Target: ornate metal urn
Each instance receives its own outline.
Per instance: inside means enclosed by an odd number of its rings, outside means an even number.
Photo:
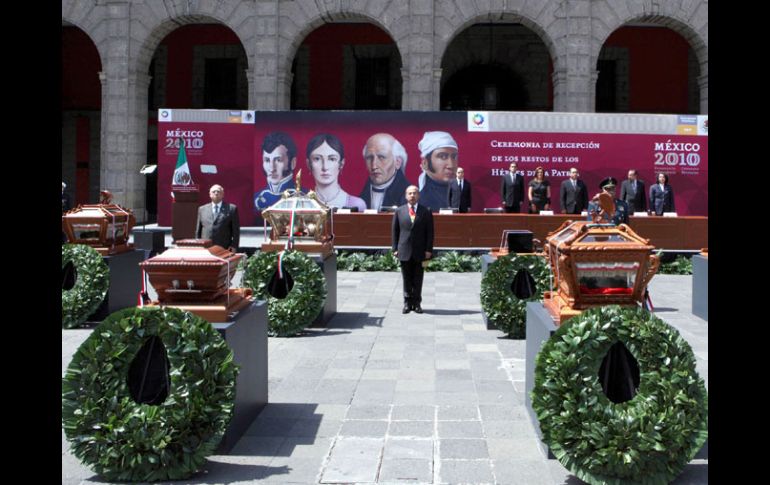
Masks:
[[[133,246],[128,243],[129,234],[136,221],[132,211],[111,203],[112,195],[107,191],[102,191],[101,204],[80,205],[62,215],[62,229],[65,233],[69,243],[90,245],[103,256],[112,255],[131,250]]]
[[[586,221],[567,221],[546,237],[545,253],[550,263],[554,279],[553,290],[545,294],[544,305],[558,325],[590,307],[614,304],[633,306],[639,305],[643,300],[647,285],[658,269],[660,259],[651,252],[656,248],[626,225],[598,224]]]
[[[318,199],[313,191],[305,194],[298,189],[284,192],[281,199],[270,207],[262,211],[265,223],[270,225],[269,240],[262,244],[262,251],[280,251],[288,246],[293,249],[306,252],[316,252],[328,255],[333,249],[332,210]]]

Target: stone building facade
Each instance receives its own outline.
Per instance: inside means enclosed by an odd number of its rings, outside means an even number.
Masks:
[[[594,112],[598,60],[605,40],[617,29],[629,24],[663,26],[680,34],[692,49],[701,114],[708,113],[708,0],[320,0],[62,0],[62,26],[76,26],[88,35],[98,50],[101,62],[101,104],[99,164],[99,187],[112,191],[116,202],[142,213],[145,203],[145,181],[138,169],[147,161],[148,117],[148,92],[151,62],[163,37],[184,24],[222,23],[237,35],[246,53],[246,86],[249,110],[288,110],[291,103],[292,65],[305,36],[325,23],[361,21],[376,25],[391,36],[401,56],[401,110],[439,110],[443,69],[459,69],[458,61],[443,56],[454,39],[469,27],[480,23],[521,24],[536,34],[545,46],[552,62],[553,111]]]

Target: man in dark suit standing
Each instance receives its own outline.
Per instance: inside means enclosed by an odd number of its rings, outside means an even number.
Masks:
[[[634,168],[628,171],[627,180],[623,181],[621,188],[620,199],[624,201],[628,204],[631,213],[638,212],[646,212],[646,194],[644,182],[638,179],[638,173]]]
[[[502,203],[506,213],[518,213],[520,210],[520,205],[524,197],[524,180],[522,175],[517,173],[517,164],[514,162],[510,164],[509,173],[502,177],[501,191]]]
[[[389,207],[402,205],[406,202],[404,194],[406,189],[410,184],[404,175],[407,158],[406,151],[402,144],[391,135],[386,133],[377,133],[368,139],[363,151],[363,155],[370,178],[366,182],[359,197],[365,202],[367,208],[379,211],[383,207]]]
[[[560,193],[561,213],[578,214],[587,209],[588,203],[588,195],[587,188],[582,180],[579,180],[579,171],[574,166],[570,170],[570,178],[562,182],[560,189]]]
[[[392,222],[392,250],[400,262],[403,282],[404,304],[402,313],[406,314],[413,310],[417,313],[423,313],[421,306],[421,294],[424,271],[422,262],[431,258],[433,250],[434,228],[431,210],[423,205],[418,204],[420,194],[417,186],[411,185],[406,190],[406,204],[399,207],[394,214]]]
[[[220,185],[213,185],[208,192],[212,203],[199,206],[196,227],[196,238],[203,239],[211,239],[214,244],[235,252],[239,245],[239,236],[240,228],[239,217],[236,205],[224,202],[224,188]]]
[[[458,167],[456,172],[457,178],[452,180],[449,185],[447,197],[447,206],[453,208],[458,208],[460,213],[467,213],[472,205],[471,200],[471,186],[470,182],[464,180],[464,168]]]

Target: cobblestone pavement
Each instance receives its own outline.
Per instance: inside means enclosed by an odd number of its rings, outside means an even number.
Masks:
[[[548,460],[539,449],[535,432],[524,407],[525,341],[508,339],[498,330],[487,330],[480,313],[480,273],[426,273],[423,296],[424,314],[402,314],[400,273],[370,273],[338,272],[338,312],[325,329],[311,329],[298,338],[269,338],[269,403],[229,454],[211,456],[204,472],[180,484],[335,483],[488,483],[539,485],[582,483],[555,460]],[[708,322],[691,314],[691,276],[656,276],[649,287],[657,315],[677,328],[695,351],[698,371],[708,384]],[[62,431],[62,484],[105,483],[71,456]],[[708,457],[704,449],[674,483],[679,485],[708,483]],[[91,330],[62,330],[62,374],[80,343],[90,334]]]

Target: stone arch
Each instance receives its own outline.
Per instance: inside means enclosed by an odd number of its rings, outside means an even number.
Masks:
[[[107,46],[103,33],[105,30],[104,28],[98,29],[99,20],[89,19],[73,19],[65,17],[62,17],[62,27],[74,27],[79,29],[85,33],[94,45],[97,51],[102,69],[104,69],[107,54],[105,50]]]
[[[77,34],[66,34],[85,39],[90,45],[83,50],[75,50],[63,41],[61,46],[63,55],[66,49],[71,56],[75,53],[79,61],[89,61],[95,58],[94,70],[83,70],[81,66],[62,65],[60,84],[62,91],[61,122],[61,154],[62,180],[68,184],[66,191],[74,208],[78,203],[88,203],[97,199],[100,186],[101,147],[102,149],[101,128],[104,111],[102,77],[105,54],[102,44],[95,42],[93,35],[93,22],[80,22],[62,18],[62,34],[65,38],[65,29],[77,30]],[[75,94],[92,93],[96,98],[87,97],[92,101],[98,100],[96,107],[80,98],[79,103],[66,96],[70,93]],[[86,139],[85,152],[78,152],[85,147],[79,143]],[[73,79],[69,78],[79,74],[85,77]],[[86,155],[85,159],[80,155]]]
[[[699,70],[697,78],[693,80],[696,84],[700,102],[700,113],[708,113],[708,14],[703,12],[706,8],[705,2],[696,2],[687,12],[676,6],[676,12],[671,4],[665,3],[662,11],[654,11],[645,7],[643,11],[625,12],[624,16],[613,10],[613,22],[606,23],[598,16],[594,17],[592,26],[593,38],[591,43],[589,63],[595,70],[602,49],[607,40],[613,32],[623,27],[631,25],[646,25],[667,28],[682,36],[692,50]]]
[[[253,67],[254,50],[253,33],[243,25],[251,22],[244,22],[235,29],[222,15],[200,14],[185,14],[177,16],[169,17],[159,20],[152,27],[146,28],[145,36],[137,43],[136,51],[132,55],[130,72],[143,73],[149,72],[150,63],[157,48],[165,37],[177,28],[188,25],[212,23],[222,25],[235,33],[246,53],[247,70]]]
[[[440,13],[436,12],[436,26],[434,38],[434,66],[441,66],[448,47],[455,38],[467,29],[475,24],[482,23],[498,23],[505,24],[518,23],[523,25],[536,34],[544,42],[556,71],[561,61],[552,35],[531,16],[524,13],[519,13],[500,11],[490,11],[480,15],[478,14],[459,19],[455,22],[451,22],[447,18],[458,18],[454,16],[450,17],[443,16],[439,18]]]
[[[646,2],[638,4],[629,4],[604,0],[594,7],[595,11],[605,11],[604,15],[596,15],[592,17],[592,38],[589,61],[593,70],[597,64],[601,50],[611,34],[620,28],[631,24],[656,26],[667,28],[681,35],[692,49],[699,67],[699,75],[697,81],[700,88],[700,112],[706,114],[708,109],[708,5],[704,0],[689,2],[667,2],[651,5]],[[624,10],[630,7],[635,10]]]
[[[283,85],[278,86],[278,94],[283,93],[283,99],[279,99],[278,108],[288,109],[290,102],[290,95],[292,80],[292,64],[305,38],[317,28],[327,23],[344,22],[352,20],[364,21],[376,26],[389,35],[395,45],[401,60],[402,70],[406,63],[406,57],[409,32],[407,22],[398,22],[407,15],[392,19],[388,24],[380,21],[381,15],[374,12],[347,10],[334,12],[329,11],[317,12],[297,23],[292,16],[285,16],[285,12],[281,12],[281,18],[291,20],[290,24],[280,24],[282,39],[287,42],[278,42],[277,72],[284,75],[277,81]],[[380,8],[384,8],[385,4],[381,2],[375,2],[374,9],[378,3]],[[402,86],[404,81],[402,77]]]
[[[601,30],[594,30],[594,41],[591,50],[591,65],[595,65],[601,50],[609,36],[619,28],[632,24],[646,24],[652,26],[663,27],[668,28],[678,33],[686,40],[693,50],[696,56],[698,63],[701,67],[708,65],[708,45],[703,36],[690,25],[678,19],[669,17],[646,15],[631,17],[611,27],[601,24]],[[705,74],[702,68],[701,77]],[[597,19],[594,20],[596,26]]]

